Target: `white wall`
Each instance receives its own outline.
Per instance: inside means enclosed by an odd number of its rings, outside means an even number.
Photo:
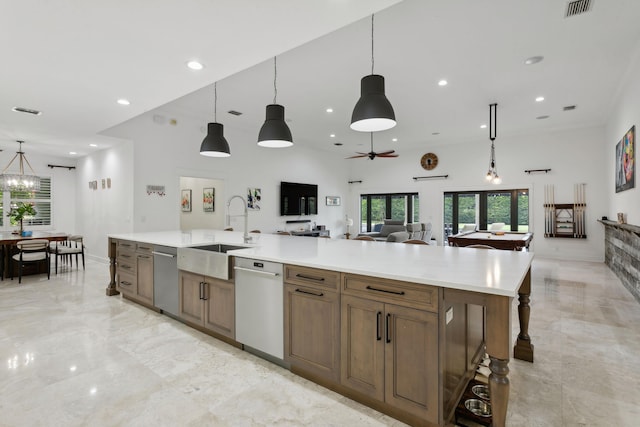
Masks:
[[[99,151],[78,160],[78,170],[76,178],[77,198],[77,211],[76,234],[83,234],[88,256],[103,260],[107,259],[107,234],[126,233],[133,231],[132,213],[133,209],[133,148],[131,142],[124,142],[114,147]],[[111,178],[111,188],[102,189],[101,180]],[[90,189],[88,183],[95,180],[99,181],[97,190]]]
[[[500,185],[487,184],[484,177],[489,166],[490,142],[488,138],[466,143],[428,147],[418,151],[399,151],[400,157],[393,159],[367,159],[343,160],[351,165],[350,180],[363,180],[362,184],[352,184],[348,211],[358,219],[359,194],[367,193],[400,192],[419,192],[421,222],[431,222],[434,227],[434,236],[442,245],[443,193],[448,191],[526,188],[530,190],[530,226],[534,236],[532,248],[536,255],[555,258],[602,261],[604,257],[604,234],[602,226],[595,221],[608,212],[608,201],[601,154],[605,129],[597,127],[529,136],[500,137],[495,140],[497,167],[503,181]],[[573,188],[575,183],[586,183],[586,223],[587,239],[544,238],[544,184],[554,184],[556,193],[556,203],[573,203]],[[433,152],[439,156],[439,165],[432,171],[423,170],[420,165],[421,156],[427,152]],[[446,175],[450,177],[444,180],[413,181],[412,176]],[[552,168],[549,174],[525,174],[524,169],[540,169]],[[385,146],[380,149],[390,149],[395,147]]]
[[[190,212],[180,211],[180,230],[187,230],[213,228],[219,229],[224,228],[225,215],[224,208],[225,200],[219,195],[224,195],[224,182],[219,180],[189,177],[180,177],[180,190],[191,190],[192,195]],[[214,188],[214,212],[204,212],[203,205],[203,188]]]
[[[606,189],[610,199],[609,208],[603,215],[608,215],[609,219],[615,221],[618,212],[626,213],[628,224],[640,225],[640,174],[638,164],[640,157],[638,153],[638,135],[640,135],[640,81],[637,77],[640,72],[640,48],[636,53],[635,60],[630,67],[622,83],[606,129],[603,158],[606,171]],[[629,129],[636,125],[635,158],[636,170],[635,183],[635,188],[615,193],[615,146]]]
[[[49,156],[42,156],[32,150],[25,144],[23,148],[27,159],[33,168],[36,175],[52,177],[52,226],[40,226],[28,228],[43,230],[53,230],[63,232],[73,233],[77,231],[76,222],[76,182],[77,170],[72,170],[60,168],[48,168],[49,164],[53,165],[76,166],[76,160]],[[0,154],[0,164],[4,169],[17,153],[7,150]],[[7,172],[19,171],[19,160],[17,157]],[[25,164],[25,173],[30,175],[31,171]],[[16,143],[16,152],[18,147]]]

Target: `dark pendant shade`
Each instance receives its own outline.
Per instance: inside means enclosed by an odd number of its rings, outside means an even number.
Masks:
[[[353,110],[351,122],[351,129],[364,132],[375,132],[390,129],[396,125],[395,114],[393,108],[385,94],[384,76],[372,74],[361,78],[361,96]]]
[[[208,131],[207,135],[202,142],[200,149],[200,154],[205,156],[216,157],[230,157],[230,150],[229,145],[223,134],[223,125],[219,123],[208,123]]]
[[[284,112],[284,108],[282,105],[274,104],[266,105],[266,119],[259,132],[258,143],[259,146],[273,148],[279,148],[288,147],[293,145],[292,136],[289,128],[285,121]]]

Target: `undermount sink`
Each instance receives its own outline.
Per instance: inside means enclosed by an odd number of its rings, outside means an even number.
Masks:
[[[178,258],[178,269],[221,279],[225,280],[229,280],[231,270],[231,257],[226,253],[231,250],[242,249],[248,248],[245,246],[241,246],[222,244],[212,244],[206,245],[182,248],[178,248],[177,252]]]

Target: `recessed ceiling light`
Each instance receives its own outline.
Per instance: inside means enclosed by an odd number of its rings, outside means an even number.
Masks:
[[[479,127],[482,129],[488,128],[487,127],[487,125],[485,124],[483,124]]]
[[[448,84],[447,80],[446,80],[443,79],[439,81],[438,84],[440,86],[446,86]]]
[[[69,154],[71,155],[75,155],[78,153],[74,151],[70,151]]]
[[[542,56],[535,56],[525,59],[524,64],[527,65],[532,65],[540,62],[545,58]]]
[[[333,111],[333,109],[331,108],[327,108],[326,111],[328,113],[332,113]]]
[[[88,144],[92,147],[97,147],[98,145],[94,143]]]
[[[193,70],[202,70],[204,67],[204,65],[197,61],[193,60],[186,63],[187,67]]]
[[[123,99],[118,99],[117,102],[118,104],[126,106],[130,105],[130,101],[126,99],[122,98]]]
[[[540,116],[536,117],[536,119],[541,120],[549,118],[551,116],[545,115]]]
[[[398,140],[398,138],[392,138],[392,142],[397,142]]]
[[[335,138],[335,134],[330,134],[331,139],[332,138]]]
[[[545,98],[543,96],[539,96],[535,98],[536,103],[537,102],[540,102],[544,101]]]

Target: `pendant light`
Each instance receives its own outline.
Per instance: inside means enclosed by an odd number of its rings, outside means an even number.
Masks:
[[[502,181],[498,174],[497,169],[495,155],[495,150],[494,141],[496,137],[497,133],[496,121],[497,109],[497,103],[490,104],[489,134],[489,137],[491,141],[490,162],[489,170],[486,175],[486,180],[494,184],[500,184]]]
[[[200,154],[205,156],[214,157],[230,157],[230,148],[228,143],[223,134],[223,125],[217,122],[217,81],[214,84],[214,122],[208,124],[207,136],[203,140],[200,149]]]
[[[361,79],[361,96],[354,108],[350,126],[353,130],[365,132],[373,132],[386,130],[392,128],[396,125],[395,114],[392,106],[385,94],[385,85],[383,76],[374,74],[374,14],[371,17],[371,75],[366,76]]]
[[[0,175],[0,190],[7,191],[31,192],[40,190],[40,177],[36,175],[34,171],[21,148],[24,141],[17,141],[20,145],[19,150],[9,163],[4,169]],[[6,173],[14,161],[14,160],[19,157],[19,173]],[[32,175],[24,175],[24,163],[26,163],[30,170]]]
[[[258,145],[262,147],[275,148],[283,148],[293,146],[292,136],[289,128],[285,121],[284,106],[277,104],[277,70],[276,57],[274,57],[274,99],[272,104],[266,106],[266,119],[259,132],[258,141]]]

